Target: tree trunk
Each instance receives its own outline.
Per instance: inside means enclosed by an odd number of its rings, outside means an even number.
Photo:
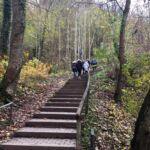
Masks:
[[[83,37],[84,35],[83,40],[84,38],[83,42],[84,40],[83,45],[83,53],[84,57],[83,55],[84,59],[86,59],[86,53],[87,49],[86,51],[87,46],[86,48],[87,37],[86,39],[87,33],[87,29],[86,31],[87,25],[86,27],[87,23],[87,12],[85,12],[84,17],[84,32]]]
[[[60,61],[61,57],[61,23],[59,19],[58,30],[59,34],[59,38],[58,51],[58,63],[60,69],[60,65],[61,59]]]
[[[11,0],[3,0],[3,19],[1,32],[0,43],[0,55],[6,55],[8,52],[8,44],[9,38],[10,28],[11,22],[10,24],[11,20]]]
[[[40,40],[40,44],[39,42],[40,47],[39,48],[40,54],[39,59],[42,60],[43,58],[43,61],[45,56],[44,51],[44,44],[45,40],[46,28],[46,24],[44,21],[44,23],[41,35]],[[46,20],[45,19],[45,21],[46,21]]]
[[[82,59],[82,53],[81,55],[82,48],[81,35],[81,25],[79,20],[78,34],[78,53],[77,57],[78,59]]]
[[[69,54],[70,42],[70,32],[69,28],[70,30],[69,19],[69,15],[68,15],[67,19],[66,23],[67,21],[67,36],[66,49],[66,59],[67,63],[69,59],[68,56],[69,58]]]
[[[74,45],[74,60],[78,59],[77,58],[77,47],[78,49],[77,42],[77,37],[78,33],[77,35],[78,27],[78,23],[77,16],[78,18],[77,13],[76,11],[75,22],[75,30],[74,28],[75,32],[74,36],[75,34]]]
[[[149,150],[150,146],[150,89],[148,93],[147,94],[147,95],[144,100],[143,104],[139,113],[139,115],[135,125],[134,137],[131,144],[131,149],[134,150]]]
[[[89,33],[88,46],[88,55],[87,57],[90,61],[91,57],[91,18],[89,16],[90,21],[89,19]]]
[[[122,82],[123,72],[122,74],[123,68],[123,66],[125,62],[125,33],[127,18],[129,13],[131,0],[126,0],[126,2],[125,9],[124,9],[122,18],[120,30],[119,43],[119,57],[118,55],[119,61],[119,71],[117,79],[117,85],[115,93],[114,98],[117,103],[120,103],[121,101],[121,96]]]
[[[25,26],[25,4],[26,0],[12,0],[12,12],[13,16],[12,21],[12,26],[10,40],[10,54],[8,67],[0,85],[0,94],[4,101],[5,102],[7,102],[7,98],[12,98],[13,93],[14,94],[19,77],[22,66],[23,56],[23,52],[22,47],[24,34]]]

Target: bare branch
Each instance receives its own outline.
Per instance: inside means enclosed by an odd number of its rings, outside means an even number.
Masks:
[[[115,1],[122,12],[123,12],[123,8],[122,8],[117,0],[115,0]]]
[[[34,6],[38,8],[40,8],[47,11],[47,9],[43,7],[42,7],[37,3],[32,2],[28,1],[27,2],[27,3]]]
[[[36,7],[44,10],[48,12],[50,12],[50,9],[52,5],[54,2],[54,0],[49,4],[48,8],[47,8],[40,6],[40,5],[37,0],[36,1],[36,2],[31,1],[27,1],[27,3]]]
[[[80,4],[84,4],[95,5],[99,7],[101,7],[108,4],[109,2],[116,1],[114,0],[109,0],[106,2],[92,2],[86,1],[76,2],[75,1],[73,5]]]

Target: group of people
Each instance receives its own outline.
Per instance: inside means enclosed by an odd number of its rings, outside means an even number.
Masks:
[[[96,60],[92,61],[94,60],[91,61],[87,60],[83,61],[79,59],[77,61],[73,61],[71,66],[73,74],[74,74],[74,77],[79,77],[80,79],[82,73],[83,74],[88,74],[89,73],[90,65],[91,65],[93,69],[94,71],[94,69],[95,68],[96,70],[95,66],[96,68],[97,64]],[[94,67],[94,68],[93,68],[93,65]]]

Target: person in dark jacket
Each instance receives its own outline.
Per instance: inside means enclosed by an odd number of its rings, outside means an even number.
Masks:
[[[78,73],[77,69],[77,65],[76,67],[77,62],[75,61],[73,61],[71,65],[72,71],[74,75],[75,78],[77,75],[77,71]]]
[[[96,60],[92,60],[91,63],[90,63],[93,69],[93,71],[95,71],[97,67],[97,61]]]
[[[81,78],[82,66],[82,62],[79,58],[76,64],[77,71],[78,73],[78,77]]]

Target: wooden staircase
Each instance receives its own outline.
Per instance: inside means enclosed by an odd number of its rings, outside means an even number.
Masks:
[[[56,93],[41,109],[40,107],[40,111],[33,116],[33,118],[27,121],[24,127],[19,130],[14,134],[13,138],[6,142],[1,145],[1,149],[4,150],[76,150],[77,148],[76,137],[77,139],[77,126],[76,113],[80,104],[86,88],[87,84],[87,77],[82,77],[82,79],[81,80],[75,79],[71,79],[66,83],[64,87],[57,92]]]

